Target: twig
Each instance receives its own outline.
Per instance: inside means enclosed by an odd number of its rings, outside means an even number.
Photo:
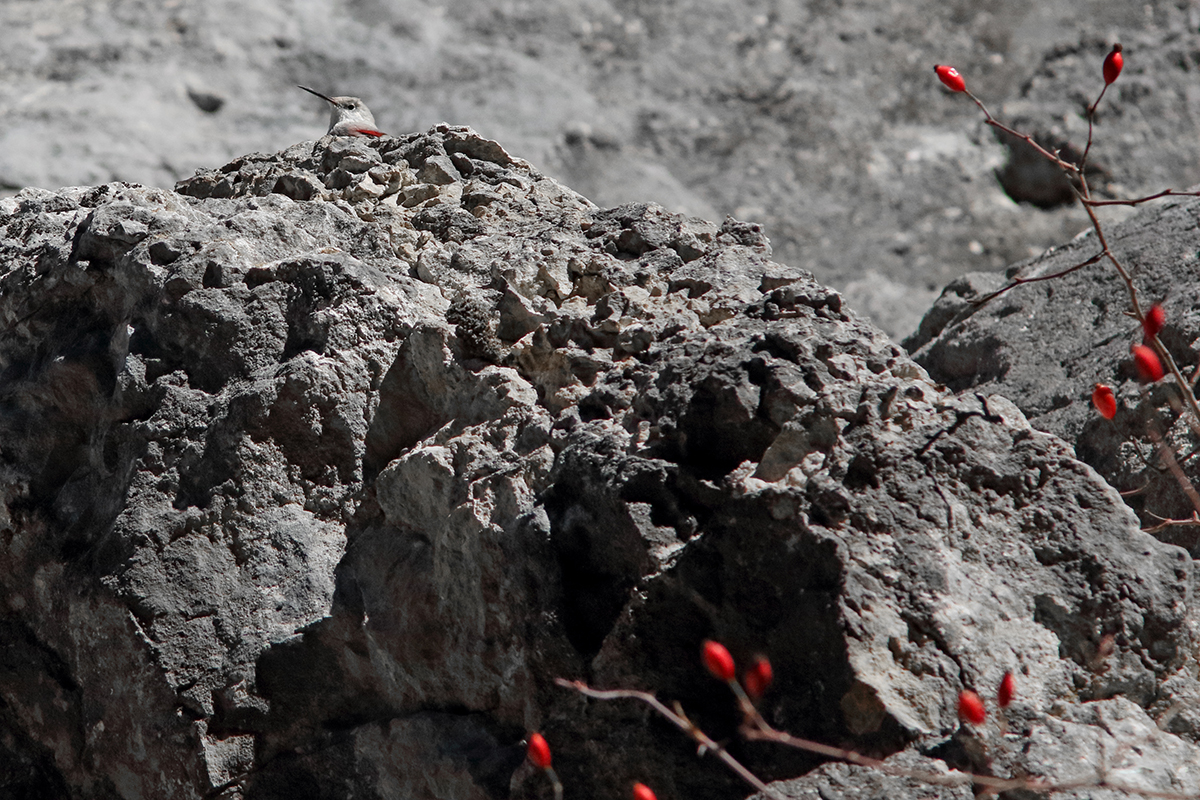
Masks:
[[[551,782],[555,800],[563,800],[563,784],[552,767],[546,767],[543,771],[547,777]]]
[[[1005,125],[994,118],[983,103],[967,89],[961,90],[979,107],[985,116],[985,123],[1024,141],[1045,157],[1057,165],[1065,171],[1076,174],[1080,173],[1080,167],[1059,157],[1056,153],[1051,152],[1036,142],[1030,135],[1019,132]]]
[[[1088,132],[1087,143],[1080,161],[1079,167],[1080,173],[1084,172],[1087,159],[1089,153],[1093,142],[1094,118],[1096,110],[1104,96],[1110,84],[1106,82],[1095,102],[1088,107],[1087,115],[1088,123]]]
[[[1193,512],[1191,519],[1173,519],[1165,518],[1148,511],[1143,511],[1148,515],[1154,517],[1160,521],[1157,525],[1147,528],[1142,528],[1143,532],[1152,534],[1173,527],[1200,526],[1200,512]]]
[[[1013,790],[1024,790],[1046,794],[1083,789],[1106,788],[1130,794],[1162,800],[1193,800],[1200,797],[1200,793],[1183,794],[1142,789],[1105,778],[1106,769],[1100,768],[1098,779],[1091,781],[1056,782],[1034,777],[1005,778],[966,772],[942,774],[909,769],[888,764],[853,751],[829,746],[790,735],[771,727],[756,709],[751,708],[741,732],[748,740],[773,741],[792,747],[842,760],[889,774],[912,779],[933,785],[954,786],[970,783],[995,793]]]
[[[709,737],[681,713],[674,712],[659,701],[653,694],[634,690],[599,690],[590,688],[583,682],[556,678],[555,682],[560,686],[576,691],[586,696],[601,700],[634,699],[648,704],[669,721],[700,744],[701,755],[709,751],[713,752],[740,777],[759,791],[782,800],[786,800],[764,783],[716,742]]]
[[[1200,196],[1200,191],[1182,191],[1171,189],[1167,189],[1154,194],[1143,197],[1132,199],[1093,200],[1089,198],[1080,199],[1083,204],[1094,207],[1123,205],[1128,206],[1134,206],[1165,197],[1195,197]]]
[[[1200,514],[1200,495],[1177,462],[1173,452],[1154,428],[1150,427],[1147,432],[1151,439],[1158,448],[1160,456],[1169,470],[1176,479],[1182,491],[1192,504],[1194,509],[1193,515]]]
[[[1014,278],[1011,283],[973,302],[974,305],[981,306],[1012,289],[1020,285],[1059,278],[1078,270],[1096,263],[1105,258],[1105,253],[1101,252],[1081,263],[1055,273],[1027,278]]]

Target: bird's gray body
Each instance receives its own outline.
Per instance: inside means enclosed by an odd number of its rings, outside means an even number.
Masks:
[[[330,97],[304,86],[298,87],[327,101],[331,106],[330,122],[327,134],[338,136],[366,136],[377,137],[383,135],[378,129],[372,114],[364,102],[359,97],[345,96]]]

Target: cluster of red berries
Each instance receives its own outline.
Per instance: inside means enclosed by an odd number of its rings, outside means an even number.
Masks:
[[[959,693],[958,704],[958,714],[960,719],[973,725],[980,725],[986,720],[986,709],[983,701],[976,692],[969,690],[964,690]],[[1001,708],[1007,708],[1011,703],[1015,694],[1015,679],[1010,671],[1005,671],[997,690],[996,701]]]
[[[735,663],[727,648],[715,641],[707,640],[702,644],[702,659],[707,669],[715,678],[730,684],[737,684]],[[757,700],[766,692],[773,679],[773,671],[769,662],[764,656],[758,656],[743,676],[742,686],[749,697]]]
[[[716,678],[729,684],[738,693],[744,691],[746,696],[757,700],[766,692],[773,680],[773,672],[769,660],[763,656],[757,656],[743,675],[742,684],[737,683],[735,662],[728,649],[718,642],[707,640],[702,643],[701,653],[702,661],[709,673]],[[556,797],[562,789],[553,771],[551,750],[543,734],[534,732],[527,739],[527,758],[536,767],[544,771],[556,787]],[[644,783],[634,782],[631,788],[632,800],[657,800],[654,791]]]
[[[1162,363],[1151,344],[1165,324],[1166,318],[1165,311],[1160,304],[1155,304],[1145,313],[1142,325],[1143,331],[1143,343],[1130,346],[1136,372],[1143,383],[1153,383],[1161,379],[1165,373]],[[1092,402],[1098,413],[1106,419],[1113,420],[1117,411],[1117,403],[1112,389],[1104,383],[1095,383],[1092,395]]]
[[[1122,47],[1119,43],[1113,45],[1112,49],[1104,60],[1102,69],[1106,87],[1116,81],[1122,70],[1124,61]],[[955,92],[966,92],[965,80],[954,67],[946,65],[935,65],[934,70],[938,77],[945,86]]]
[[[717,642],[709,640],[703,643],[702,656],[706,668],[715,678],[731,684],[736,684],[735,663],[727,648]],[[753,697],[760,697],[772,680],[771,666],[765,657],[758,657],[743,677],[746,692]],[[958,714],[961,719],[974,725],[981,725],[987,716],[983,701],[975,691],[963,690],[958,697]],[[996,701],[1000,708],[1008,708],[1015,695],[1015,679],[1010,670],[1003,674],[996,693]]]
[[[1165,312],[1161,304],[1154,304],[1143,317],[1143,342],[1130,347],[1135,369],[1140,380],[1144,383],[1154,383],[1163,377],[1164,369],[1152,343],[1165,324]],[[1101,383],[1095,383],[1092,395],[1092,403],[1103,418],[1113,420],[1117,411],[1117,403],[1111,387]],[[1124,66],[1122,47],[1119,43],[1114,45],[1105,58],[1102,67],[1105,89],[1117,80]],[[935,65],[934,70],[941,82],[952,91],[968,93],[963,76],[953,67],[946,65]]]
[[[769,661],[764,656],[757,656],[743,675],[742,684],[737,682],[735,661],[727,648],[714,640],[704,640],[701,649],[701,660],[708,672],[715,678],[726,683],[748,704],[748,696],[757,699],[764,694],[772,682],[773,674]],[[561,800],[562,786],[553,771],[551,750],[544,736],[534,732],[527,739],[527,758],[535,766],[545,772],[555,786],[555,796]],[[979,726],[986,720],[986,709],[983,701],[975,691],[962,690],[958,698],[958,716],[964,722]],[[1011,671],[1005,671],[996,691],[996,704],[1003,709],[1010,705],[1015,695],[1015,680]],[[631,786],[631,800],[657,800],[654,791],[644,783],[634,782]]]

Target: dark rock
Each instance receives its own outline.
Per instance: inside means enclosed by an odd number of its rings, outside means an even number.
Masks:
[[[1004,286],[1007,281],[1001,272],[969,273],[956,279],[944,287],[936,302],[925,314],[915,332],[902,342],[910,352],[916,352],[953,323],[969,316],[977,310],[976,304],[988,295]]]
[[[455,325],[455,335],[461,344],[465,358],[479,358],[494,364],[501,362],[505,354],[503,346],[497,337],[491,319],[494,315],[492,306],[473,293],[464,293],[453,301],[446,313],[446,320]]]
[[[470,213],[461,209],[441,205],[424,209],[413,218],[413,227],[431,232],[441,241],[445,243],[453,242],[459,243],[484,234],[486,225]]]
[[[303,175],[290,175],[284,174],[277,179],[272,191],[298,201],[305,201],[310,200],[317,196],[324,188],[323,184],[316,182],[311,176]],[[183,192],[188,194],[192,192]]]
[[[213,114],[219,111],[226,103],[226,98],[219,93],[215,92],[192,88],[189,88],[187,92],[189,99],[201,110],[207,113]]]
[[[936,772],[987,761],[967,757],[1003,735],[994,717],[979,732],[961,731],[954,704],[964,686],[990,696],[1005,669],[1019,676],[1009,736],[989,767],[1071,777],[1103,763],[1098,736],[1136,764],[1153,790],[1175,788],[1173,766],[1197,759],[1195,575],[1188,552],[1143,534],[1122,499],[1056,437],[1033,429],[1013,403],[975,391],[952,394],[806,272],[775,263],[757,225],[686,218],[645,203],[603,211],[469,129],[440,126],[427,132],[347,145],[329,137],[270,156],[248,155],[182,183],[178,194],[126,185],[21,194],[0,205],[0,599],[5,610],[0,679],[0,773],[24,796],[545,798],[547,782],[523,760],[523,737],[544,730],[571,797],[617,798],[634,778],[654,783],[660,798],[744,798],[750,789],[633,703],[590,703],[554,684],[555,676],[653,690],[672,700],[766,780],[795,779],[780,791],[913,798],[934,792],[920,781],[831,764],[805,753],[738,741],[735,702],[699,665],[701,640],[721,639],[742,665],[756,652],[770,655],[777,678],[761,708],[776,726]],[[419,184],[417,173],[447,156],[462,179]],[[306,201],[276,191],[286,185],[314,187]],[[1166,733],[1153,727],[1180,702]]]

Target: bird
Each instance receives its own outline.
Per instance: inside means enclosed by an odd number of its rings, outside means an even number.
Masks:
[[[298,86],[300,88],[329,102],[332,106],[329,126],[327,134],[338,136],[353,136],[380,137],[385,134],[378,130],[372,114],[364,102],[358,97],[345,96],[329,97],[308,87]]]

